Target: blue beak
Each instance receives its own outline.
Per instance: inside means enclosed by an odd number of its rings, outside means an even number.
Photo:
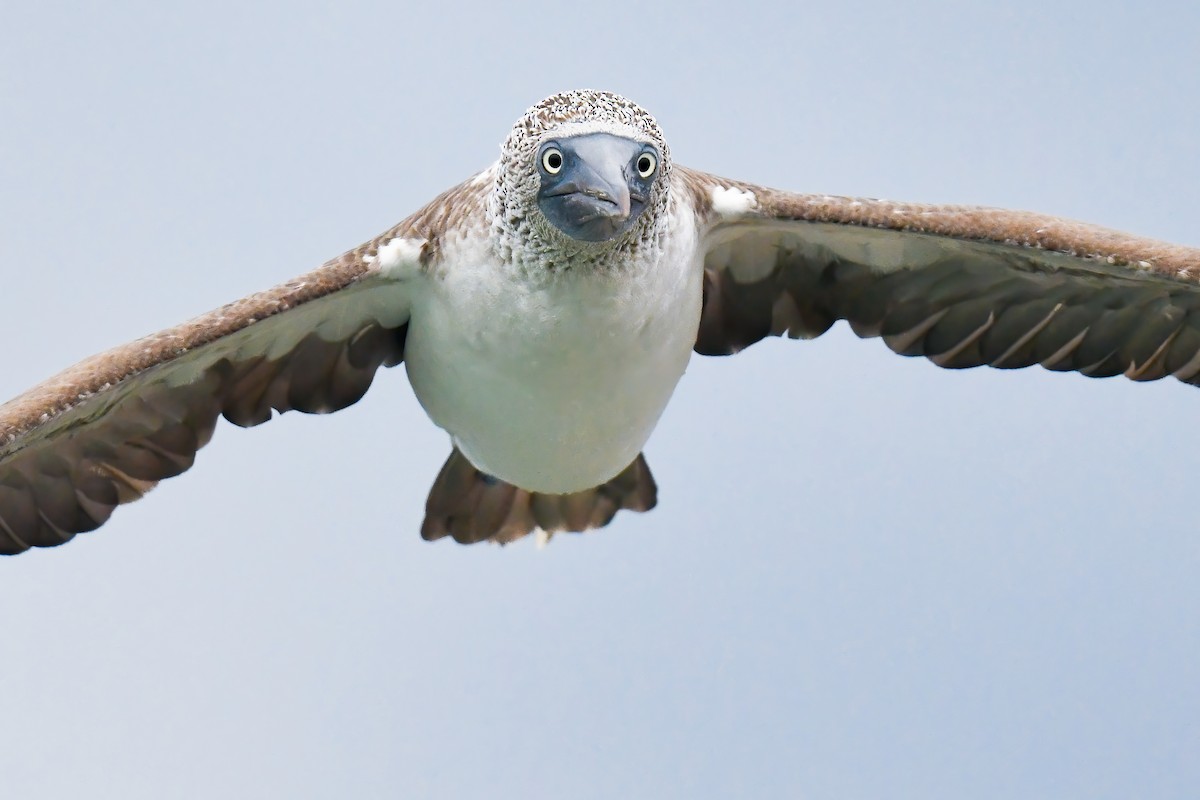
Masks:
[[[650,149],[657,166],[657,153],[643,143],[611,134],[597,133],[561,139],[546,143],[538,154],[542,183],[538,196],[539,207],[545,217],[561,231],[574,239],[590,242],[609,241],[628,231],[645,208],[657,171],[643,178],[638,171],[637,160]]]

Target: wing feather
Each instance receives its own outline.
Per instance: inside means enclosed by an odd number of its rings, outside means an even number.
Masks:
[[[0,429],[11,431],[0,451],[0,553],[13,554],[34,546],[55,546],[102,525],[118,505],[141,497],[161,480],[181,474],[192,466],[197,451],[210,440],[219,415],[241,426],[253,426],[291,409],[312,413],[336,411],[357,401],[366,392],[378,367],[401,362],[408,314],[405,298],[392,291],[395,307],[385,312],[378,302],[360,302],[370,287],[356,285],[271,316],[215,340],[204,342],[162,363],[130,368],[124,362],[128,349],[110,352],[106,369],[128,373],[106,389],[73,391],[79,401],[22,430],[30,394],[0,408]],[[31,392],[33,398],[70,397],[71,372]],[[341,320],[337,330],[321,330],[321,322],[331,315]],[[281,341],[292,342],[290,349],[266,356]],[[89,376],[98,366],[87,362],[75,371]]]
[[[354,404],[366,393],[379,367],[399,364],[403,358],[409,311],[409,284],[380,276],[371,266],[381,247],[398,236],[422,241],[422,264],[435,256],[445,236],[483,226],[483,198],[489,187],[484,174],[454,187],[388,231],[316,269],[289,282],[232,303],[182,324],[85,360],[0,406],[0,555],[57,545],[103,525],[118,505],[140,498],[160,481],[190,469],[198,452],[210,439],[220,415],[242,427],[256,426],[283,412],[328,413]]]
[[[731,354],[769,335],[813,338],[844,319],[860,337],[881,337],[897,354],[926,357],[945,368],[1041,366],[1098,377],[1121,375],[1137,380],[1155,380],[1170,375],[1192,384],[1200,381],[1200,249],[1168,244],[1079,223],[1029,213],[959,206],[917,206],[874,200],[791,194],[684,170],[682,179],[704,223],[705,305],[695,350],[705,355]],[[735,189],[754,200],[736,214],[713,209],[714,188],[720,193]]]

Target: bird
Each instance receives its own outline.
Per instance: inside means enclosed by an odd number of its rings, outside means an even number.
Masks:
[[[620,510],[646,512],[657,504],[657,486],[642,451],[693,355],[730,356],[771,335],[811,340],[843,319],[860,338],[879,338],[898,355],[921,356],[946,369],[1041,367],[1093,376],[1200,383],[1200,250],[1032,212],[787,192],[675,165],[658,121],[636,103],[608,91],[571,90],[534,104],[513,126],[492,166],[448,190],[387,231],[298,277],[180,324],[86,359],[0,406],[0,554],[56,546],[105,525],[116,508],[190,468],[222,417],[237,426],[254,427],[283,412],[328,413],[350,406],[365,394],[380,368],[404,364],[416,397],[432,421],[451,436],[451,453],[431,487],[420,532],[424,539],[508,543],[529,535],[604,528]]]

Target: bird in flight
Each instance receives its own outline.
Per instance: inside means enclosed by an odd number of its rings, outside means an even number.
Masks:
[[[1200,251],[1044,215],[979,207],[930,205],[785,192],[707,174],[675,164],[657,121],[637,105],[608,91],[570,91],[542,100],[516,122],[494,165],[444,193],[388,231],[299,277],[176,326],[86,359],[0,406],[0,554],[58,545],[104,524],[118,505],[140,498],[160,481],[188,470],[221,417],[248,428],[288,409],[320,414],[345,408],[363,397],[379,368],[404,363],[417,398],[433,421],[450,434],[453,450],[429,492],[422,537],[507,543],[534,531],[580,531],[605,526],[620,509],[647,511],[656,504],[656,487],[642,450],[693,354],[730,355],[768,336],[814,338],[842,319],[861,337],[880,337],[897,354],[926,357],[943,368],[1041,366],[1088,375],[1200,382]]]

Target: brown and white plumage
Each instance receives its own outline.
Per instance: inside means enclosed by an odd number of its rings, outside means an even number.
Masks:
[[[781,192],[674,167],[652,119],[627,101],[600,93],[568,93],[538,104],[515,126],[499,167],[454,188],[391,230],[306,275],[178,326],[86,360],[0,407],[0,552],[55,545],[104,523],[116,505],[140,497],[159,480],[186,471],[222,415],[239,425],[258,425],[278,411],[328,412],[355,403],[379,369],[418,353],[414,385],[433,416],[466,445],[487,454],[494,423],[477,437],[456,427],[478,408],[450,408],[438,388],[443,361],[432,318],[441,289],[463,279],[480,251],[497,254],[479,286],[503,267],[519,278],[519,297],[565,297],[584,310],[597,306],[597,287],[620,293],[628,263],[677,270],[679,306],[661,319],[646,311],[639,322],[663,327],[619,344],[622,357],[687,330],[700,354],[730,354],[768,335],[816,336],[842,318],[861,336],[881,336],[897,353],[926,356],[943,367],[1030,365],[1146,380],[1172,375],[1192,383],[1200,373],[1200,335],[1194,312],[1200,305],[1200,251],[1032,214],[976,208],[924,206]],[[649,428],[631,437],[632,454],[590,485],[540,491],[538,473],[509,486],[503,469],[486,476],[456,449],[435,484],[422,533],[467,541],[516,539],[534,528],[573,531],[606,524],[620,507],[644,511],[655,503],[654,481],[638,451]],[[531,204],[537,169],[528,163],[548,135],[562,135],[619,127],[660,146],[663,164],[646,212],[612,242],[578,244],[541,218]],[[641,392],[631,390],[567,420],[595,418],[625,403],[651,427],[660,408],[636,408]],[[573,442],[529,442],[531,457],[545,447],[548,474],[561,472]],[[565,368],[597,338],[589,335],[581,345],[562,340]],[[545,343],[554,344],[572,318],[547,320]],[[494,310],[536,329],[540,322],[499,302]],[[683,370],[677,346],[671,345],[669,364]],[[525,381],[532,398],[544,397],[546,388]],[[638,365],[612,364],[595,362],[619,374]],[[521,356],[505,368],[525,368],[532,359]],[[678,374],[654,391],[670,393]],[[474,319],[461,319],[458,330],[473,330]]]

